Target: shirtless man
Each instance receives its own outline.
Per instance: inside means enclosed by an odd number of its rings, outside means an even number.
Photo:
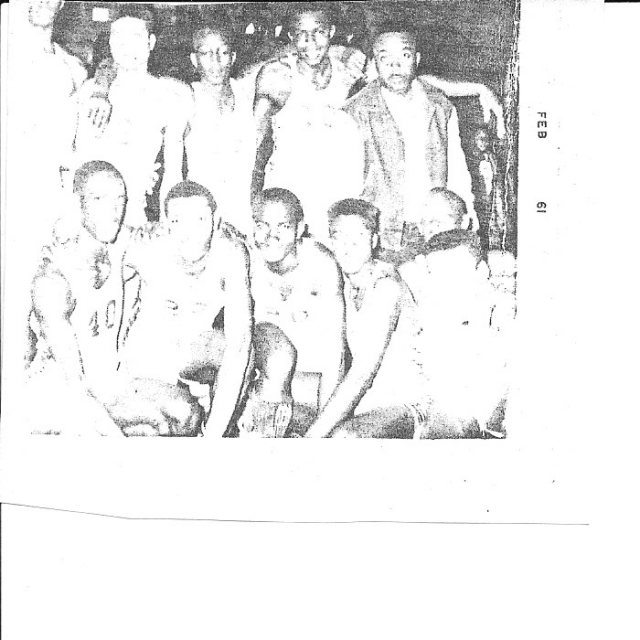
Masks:
[[[218,206],[217,213],[224,221],[231,224],[246,237],[250,237],[252,230],[250,198],[251,183],[256,151],[256,139],[253,112],[253,85],[230,78],[236,56],[234,39],[230,26],[217,24],[197,30],[193,35],[194,51],[191,55],[191,61],[200,76],[200,81],[192,82],[193,102],[185,139],[188,178],[205,186],[214,194]]]
[[[377,230],[379,212],[374,205],[358,199],[347,199],[334,204],[329,213],[334,252],[345,276],[346,328],[348,344],[352,357],[351,366],[331,398],[307,433],[306,437],[344,436],[390,438],[412,438],[424,420],[427,404],[423,395],[424,380],[419,339],[421,330],[417,308],[409,290],[392,265],[375,259],[373,253],[378,241]]]
[[[182,389],[150,380],[125,379],[119,371],[123,306],[123,253],[127,240],[119,237],[127,199],[125,186],[121,174],[111,165],[102,161],[92,161],[81,166],[75,174],[74,189],[79,205],[81,222],[76,226],[76,218],[62,220],[51,244],[44,248],[42,262],[32,286],[33,311],[31,321],[37,340],[35,358],[28,369],[29,376],[24,390],[32,402],[24,410],[24,422],[36,431],[71,434],[136,435],[196,435],[202,413],[194,399]]]
[[[344,359],[344,304],[341,272],[331,253],[323,246],[308,238],[301,238],[304,228],[302,207],[295,195],[285,189],[273,188],[262,192],[254,202],[254,242],[251,265],[251,287],[254,300],[256,323],[269,322],[279,327],[295,347],[297,354],[296,372],[321,373],[319,398],[321,407],[327,402],[343,375]]]
[[[257,172],[259,181],[260,167],[264,166],[264,187],[280,186],[289,189],[300,198],[311,234],[321,241],[328,241],[327,210],[331,204],[342,198],[359,196],[363,187],[363,150],[360,135],[340,110],[356,82],[363,78],[366,58],[363,53],[348,47],[339,49],[339,55],[330,55],[330,43],[335,31],[332,14],[325,3],[301,3],[293,12],[289,24],[289,37],[294,48],[292,55],[270,62],[263,66],[257,77],[254,107],[261,150]],[[482,95],[483,103],[499,112],[500,107],[492,93],[481,85],[469,83],[451,83],[436,79],[434,84],[450,95]]]
[[[504,408],[508,386],[507,370],[510,334],[506,323],[498,324],[495,311],[496,297],[492,290],[487,263],[477,234],[462,229],[454,229],[437,233],[427,243],[415,263],[422,275],[408,280],[419,309],[422,328],[422,351],[424,355],[425,388],[430,399],[430,410],[425,426],[427,432],[472,431],[478,429],[501,435],[500,414]],[[499,313],[503,311],[504,302],[497,307]]]
[[[175,79],[154,77],[148,73],[149,55],[157,43],[153,30],[153,16],[149,8],[125,7],[119,18],[111,24],[110,44],[114,73],[106,79],[108,99],[112,106],[112,113],[106,125],[98,126],[88,119],[79,118],[75,145],[79,163],[91,157],[105,159],[119,168],[125,178],[129,195],[126,224],[138,228],[146,223],[146,194],[152,190],[157,176],[157,159],[159,152],[163,149],[164,173],[160,189],[161,204],[172,185],[182,180],[182,169],[184,146],[184,135],[190,100],[187,87]],[[105,77],[95,80],[100,83],[104,92]]]
[[[187,385],[194,382],[211,387],[210,407],[204,434],[215,438],[225,435],[239,403],[248,374],[252,332],[252,315],[247,251],[241,243],[227,235],[214,217],[216,206],[211,194],[204,186],[186,180],[177,184],[169,192],[165,201],[165,216],[161,223],[149,229],[140,231],[127,250],[125,262],[139,274],[142,282],[139,313],[130,333],[125,351],[125,366],[130,376],[157,379],[169,385]],[[224,310],[224,330],[214,323]]]

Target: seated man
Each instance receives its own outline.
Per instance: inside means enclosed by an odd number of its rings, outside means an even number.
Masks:
[[[146,195],[152,191],[157,179],[157,159],[162,149],[163,175],[160,187],[160,202],[164,200],[169,189],[182,179],[182,169],[186,121],[190,103],[189,88],[174,79],[153,77],[148,71],[149,56],[156,43],[153,24],[153,15],[149,9],[132,6],[127,8],[111,25],[109,42],[113,61],[112,71],[91,81],[97,91],[105,95],[112,106],[112,112],[108,121],[99,119],[99,127],[94,121],[79,114],[75,145],[78,161],[96,158],[107,160],[117,166],[124,176],[128,191],[127,225],[135,227],[143,226],[149,220],[146,211]]]
[[[507,370],[508,340],[504,333],[499,333],[491,323],[493,297],[488,278],[488,270],[477,234],[463,230],[449,230],[437,234],[428,241],[416,263],[423,276],[409,280],[419,310],[423,329],[421,350],[424,356],[424,370],[430,410],[424,425],[423,437],[430,437],[434,434],[481,431],[501,435],[502,427],[500,423],[508,389]]]
[[[417,308],[408,288],[392,265],[375,259],[372,254],[377,244],[377,223],[379,212],[374,205],[361,200],[349,199],[334,203],[329,212],[333,249],[346,279],[345,289],[347,341],[353,360],[346,375],[307,433],[307,437],[344,436],[391,438],[412,438],[422,423],[427,408],[423,398],[424,378],[420,348],[420,327]]]
[[[340,269],[332,255],[325,247],[308,238],[301,239],[304,228],[302,207],[295,195],[285,189],[273,188],[263,191],[254,202],[254,240],[251,264],[251,289],[255,304],[255,319],[257,323],[268,322],[279,327],[291,342],[297,353],[296,377],[293,383],[301,381],[301,372],[320,374],[320,404],[325,405],[343,375],[344,355],[344,304]]]
[[[248,255],[244,246],[223,231],[215,217],[216,205],[211,194],[204,186],[186,180],[177,184],[169,192],[165,201],[165,216],[161,223],[139,233],[129,245],[124,262],[139,274],[141,281],[139,312],[128,338],[125,353],[125,365],[130,375],[158,380],[169,385],[187,384],[193,382],[211,386],[209,415],[205,427],[205,436],[221,437],[227,432],[242,396],[249,369],[252,323],[251,300],[249,289]],[[213,325],[224,311],[224,329]]]
[[[420,55],[416,49],[416,35],[408,26],[390,25],[385,27],[374,41],[373,50],[379,77],[352,98],[343,108],[357,122],[364,141],[365,157],[365,173],[362,197],[376,205],[383,212],[380,223],[381,249],[395,251],[402,249],[407,225],[420,227],[429,217],[427,202],[430,191],[435,187],[445,187],[460,195],[465,202],[477,229],[477,221],[474,210],[470,176],[461,144],[456,110],[445,95],[424,77],[416,77]]]
[[[403,235],[398,249],[389,249],[381,251],[378,257],[384,260],[401,266],[401,276],[407,281],[407,272],[402,270],[408,262],[419,256],[424,247],[425,242],[437,233],[452,229],[463,229],[470,228],[473,224],[473,218],[468,214],[466,204],[462,198],[453,192],[441,187],[436,187],[429,193],[425,202],[425,215],[419,225],[403,224]]]
[[[180,388],[148,380],[126,380],[119,371],[121,354],[120,332],[123,320],[123,250],[127,238],[116,240],[120,232],[127,199],[125,185],[121,175],[112,165],[102,161],[92,161],[81,166],[75,174],[74,187],[81,214],[81,223],[74,217],[64,219],[65,228],[59,225],[51,244],[44,248],[42,262],[33,282],[32,292],[33,308],[31,323],[36,341],[34,358],[29,368],[25,392],[32,401],[25,409],[25,422],[36,432],[75,434],[131,435],[136,434],[171,435],[195,435],[199,429],[201,411],[194,399]]]

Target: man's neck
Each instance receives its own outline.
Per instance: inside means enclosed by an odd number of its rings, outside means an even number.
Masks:
[[[356,289],[361,289],[365,287],[371,277],[375,264],[373,259],[368,262],[357,272],[349,274],[346,274],[348,280],[351,286]]]
[[[332,69],[330,60],[327,54],[318,65],[312,66],[306,63],[302,60],[298,58],[297,65],[297,69],[300,75],[310,80],[313,85],[320,89],[325,88],[331,79]]]
[[[148,71],[146,67],[141,67],[130,69],[116,66],[116,81],[120,84],[132,84],[140,82],[140,80],[149,76]]]
[[[269,270],[276,274],[283,276],[295,270],[299,264],[299,254],[296,246],[296,248],[286,256],[282,261],[275,263],[266,263]]]
[[[222,83],[214,83],[207,80],[206,76],[203,76],[201,80],[201,85],[206,92],[213,100],[219,112],[226,110],[233,110],[235,105],[234,93],[229,79]]]

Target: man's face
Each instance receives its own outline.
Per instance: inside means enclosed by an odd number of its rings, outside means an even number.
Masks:
[[[299,59],[312,67],[318,66],[327,56],[329,50],[330,42],[334,32],[334,28],[328,24],[326,19],[322,13],[309,12],[299,15],[288,35],[296,49]]]
[[[28,13],[29,21],[33,26],[43,28],[51,27],[59,10],[63,7],[64,2],[60,0],[30,0],[28,7]]]
[[[191,57],[192,62],[202,77],[207,79],[212,84],[220,85],[228,83],[236,56],[220,34],[214,33],[210,33],[200,39],[196,46],[196,50]]]
[[[257,210],[254,216],[254,238],[255,244],[265,262],[275,264],[282,262],[287,256],[295,252],[299,236],[299,226],[285,205],[279,202],[268,202]]]
[[[194,261],[203,257],[209,249],[214,226],[213,213],[207,198],[200,196],[171,199],[168,204],[167,219],[169,232],[179,255],[186,261]]]
[[[125,17],[117,20],[111,25],[110,48],[114,63],[120,68],[127,70],[146,70],[150,53],[155,43],[155,37],[149,34],[144,21],[133,17]]]
[[[372,234],[361,217],[356,215],[340,216],[333,220],[330,227],[330,235],[333,252],[344,274],[348,276],[359,272],[372,258],[373,250],[376,244],[376,236]]]
[[[99,241],[105,243],[111,243],[115,241],[120,229],[126,206],[126,192],[123,180],[109,172],[100,172],[89,177],[79,198],[85,228]]]
[[[382,83],[389,91],[402,95],[407,93],[416,74],[416,70],[419,60],[419,56],[416,52],[414,40],[408,35],[401,33],[386,33],[378,37],[374,45],[374,56],[379,76]]]

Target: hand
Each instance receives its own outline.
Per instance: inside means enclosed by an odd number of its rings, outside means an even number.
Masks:
[[[358,49],[347,47],[345,50],[342,61],[346,70],[353,79],[354,83],[359,80],[364,76],[367,63],[367,58],[365,54]]]
[[[90,123],[98,129],[101,134],[104,130],[109,122],[112,111],[112,105],[106,96],[95,93],[89,97],[87,104],[87,117]]]
[[[482,88],[484,89],[479,92],[478,97],[483,112],[484,120],[488,125],[491,121],[492,116],[495,116],[496,120],[496,136],[501,139],[505,137],[506,131],[504,120],[504,115],[502,106],[494,93],[485,87]]]

